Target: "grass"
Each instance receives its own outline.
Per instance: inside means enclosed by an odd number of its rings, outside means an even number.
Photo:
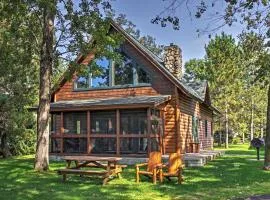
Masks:
[[[123,179],[114,179],[105,186],[101,186],[101,180],[97,178],[92,178],[71,176],[66,183],[61,183],[61,177],[56,174],[54,170],[65,167],[65,163],[61,162],[52,162],[50,166],[51,168],[49,172],[42,173],[38,173],[32,170],[33,164],[33,156],[24,156],[7,159],[0,159],[0,199],[15,199],[43,199],[54,200],[63,199],[67,200],[72,199],[92,199],[96,200],[100,199],[105,200],[118,199],[116,200],[127,199],[187,199],[191,200],[200,199],[233,199],[242,198],[253,195],[266,194],[270,194],[270,173],[261,169],[264,162],[255,160],[256,154],[256,150],[248,150],[248,145],[233,145],[226,153],[226,155],[208,163],[204,168],[187,168],[184,172],[185,182],[181,185],[177,185],[175,181],[169,182],[167,181],[163,184],[152,185],[146,178],[139,184],[135,184],[135,176],[134,167],[130,167],[124,170]]]

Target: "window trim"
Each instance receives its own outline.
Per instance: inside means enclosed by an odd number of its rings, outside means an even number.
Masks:
[[[77,77],[73,82],[73,91],[86,91],[93,90],[112,89],[116,89],[138,87],[147,86],[151,86],[152,79],[149,75],[150,73],[146,70],[141,67],[140,66],[138,63],[133,60],[131,64],[132,66],[132,84],[116,85],[115,82],[115,70],[116,66],[115,65],[115,61],[111,60],[109,60],[109,73],[108,77],[109,81],[109,86],[93,87],[92,81],[93,81],[91,73],[87,74],[89,75],[84,78],[88,78],[88,87],[86,88],[77,88],[77,80],[80,76]],[[149,80],[150,83],[139,83],[138,69],[143,69],[148,76]]]
[[[118,85],[105,87],[101,87],[85,88],[73,89],[73,92],[81,92],[86,91],[101,90],[107,90],[118,89],[133,88],[146,87],[150,87],[151,85],[151,83],[140,83],[137,85],[130,84],[122,85]]]

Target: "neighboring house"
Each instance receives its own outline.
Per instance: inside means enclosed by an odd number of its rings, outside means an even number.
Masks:
[[[89,69],[88,75],[80,76],[75,72],[71,81],[62,78],[61,83],[53,91],[51,105],[51,120],[50,151],[51,155],[83,154],[94,155],[140,156],[145,156],[152,151],[160,151],[167,153],[179,151],[183,153],[191,151],[190,144],[195,142],[199,144],[201,149],[211,149],[213,144],[213,113],[218,112],[211,104],[208,86],[205,82],[204,85],[188,83],[181,78],[182,72],[182,63],[181,50],[176,46],[172,44],[166,48],[164,61],[152,53],[112,21],[111,28],[122,34],[125,40],[121,47],[121,51],[125,58],[122,64],[106,60],[93,61],[94,55],[90,54],[85,57],[81,57],[78,62],[87,65]],[[96,62],[103,67],[103,71],[97,71],[94,66],[90,67],[89,62]],[[191,87],[195,85],[196,91]]]

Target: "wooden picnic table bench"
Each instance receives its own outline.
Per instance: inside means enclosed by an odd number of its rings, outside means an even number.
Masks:
[[[103,185],[107,184],[109,180],[109,178],[114,176],[121,177],[122,168],[127,166],[118,164],[116,163],[122,159],[118,157],[108,157],[86,156],[64,156],[63,158],[67,163],[66,169],[60,169],[58,170],[58,174],[63,175],[63,181],[66,181],[67,174],[76,174],[82,176],[82,175],[95,176],[101,176],[103,180]],[[83,170],[80,168],[99,168],[104,169],[100,171],[94,170]],[[74,168],[71,165],[73,161],[75,164]]]

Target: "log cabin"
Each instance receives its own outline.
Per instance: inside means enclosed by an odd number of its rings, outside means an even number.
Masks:
[[[210,92],[207,83],[194,83],[186,81],[182,76],[182,51],[177,45],[171,44],[165,48],[164,59],[160,58],[145,47],[113,21],[110,28],[123,36],[124,40],[120,49],[123,59],[122,64],[108,59],[95,60],[92,53],[78,60],[87,67],[88,73],[83,75],[74,73],[71,80],[63,77],[58,85],[54,88],[50,105],[51,119],[50,144],[50,155],[70,155],[129,156],[147,157],[151,151],[160,151],[164,154],[175,152],[197,152],[201,149],[211,149],[213,145],[213,115],[219,111],[211,105]],[[97,72],[90,63],[94,62],[103,69]]]

